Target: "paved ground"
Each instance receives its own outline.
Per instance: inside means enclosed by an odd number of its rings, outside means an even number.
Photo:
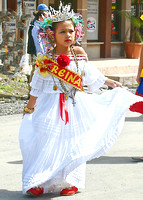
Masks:
[[[133,156],[143,156],[143,115],[138,114],[134,113],[128,111],[126,115],[126,119],[124,127],[122,133],[114,145],[108,153],[104,156],[98,159],[93,160],[87,163],[87,169],[86,188],[81,192],[73,196],[69,197],[62,197],[57,194],[48,194],[35,198],[38,200],[81,200],[143,200],[143,162],[133,162],[131,158]],[[22,160],[18,140],[18,133],[22,116],[23,115],[13,115],[11,116],[1,116],[0,119],[0,200],[31,200],[36,199],[28,196],[23,196],[21,190],[22,186],[21,182],[22,164]]]

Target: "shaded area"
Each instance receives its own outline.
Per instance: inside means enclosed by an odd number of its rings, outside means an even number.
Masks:
[[[143,122],[143,115],[139,115],[141,116],[133,117],[126,117],[125,120],[127,122]]]
[[[17,160],[19,161],[14,161],[6,162],[9,164],[23,164],[23,161],[21,160]]]
[[[102,156],[103,157],[96,158],[90,161],[87,161],[87,164],[130,164],[135,163],[137,162],[130,157],[116,157]],[[23,164],[23,161],[21,160],[16,160],[18,161],[14,161],[6,162],[9,164]]]
[[[29,200],[33,200],[35,199],[42,200],[46,200],[44,199],[51,200],[49,199],[53,198],[51,199],[56,198],[60,195],[58,194],[44,194],[40,196],[36,197],[28,195],[24,195],[23,196],[22,191],[12,191],[4,190],[0,190],[0,199],[3,200],[27,200],[25,199]]]
[[[87,162],[87,164],[133,164],[131,163],[135,164],[138,163],[131,159],[133,158],[130,157],[115,157],[101,156],[103,157],[93,159],[93,160]]]
[[[40,196],[34,197],[36,196],[24,195],[23,196],[22,191],[12,191],[4,190],[0,190],[0,199],[3,200],[27,200],[25,199],[30,200],[35,200],[33,199],[41,200],[50,200],[61,196],[60,195],[59,193],[52,193],[44,194]],[[77,197],[77,195],[82,193],[79,192],[74,195],[74,196],[76,195]]]

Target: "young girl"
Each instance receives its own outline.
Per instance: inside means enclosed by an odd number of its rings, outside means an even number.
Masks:
[[[60,5],[59,11],[55,11],[51,8],[52,16],[51,23],[47,21],[48,31],[47,29],[48,37],[53,34],[49,31],[54,31],[54,36],[53,41],[57,46],[51,45],[54,49],[46,55],[39,54],[36,63],[37,68],[35,71],[31,84],[31,95],[28,103],[24,110],[24,117],[21,124],[19,140],[23,158],[23,193],[38,195],[45,193],[59,191],[61,195],[71,195],[76,193],[80,188],[84,188],[85,182],[85,177],[86,161],[99,157],[109,150],[120,132],[123,125],[125,112],[133,102],[142,101],[142,98],[134,95],[122,88],[120,83],[108,79],[96,69],[95,65],[87,61],[87,56],[82,47],[72,45],[80,39],[83,32],[80,32],[81,28],[81,16],[69,10],[69,6],[65,6]],[[95,94],[87,94],[84,90],[83,86],[88,86],[88,92],[93,92],[104,84],[105,84],[115,89],[106,92],[100,95]],[[43,30],[45,30],[45,23],[43,26]]]

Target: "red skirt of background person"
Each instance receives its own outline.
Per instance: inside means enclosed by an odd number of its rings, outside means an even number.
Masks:
[[[129,109],[131,110],[129,111],[136,112],[143,114],[143,100],[142,102],[138,102],[132,105],[131,105]],[[143,98],[143,71],[142,69],[141,77],[141,81],[137,89],[135,94],[139,96],[142,96]]]

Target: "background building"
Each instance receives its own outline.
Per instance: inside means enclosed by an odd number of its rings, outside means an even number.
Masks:
[[[82,43],[82,45],[85,49],[89,55],[89,59],[101,58],[116,57],[124,57],[124,52],[123,43],[125,39],[129,38],[129,34],[125,35],[130,25],[128,20],[117,14],[117,10],[131,10],[131,0],[70,0],[63,0],[62,2],[66,4],[71,3],[73,9],[77,12],[81,13],[83,17],[84,21],[84,25],[85,37]],[[58,9],[58,7],[60,0],[0,0],[1,23],[0,24],[0,43],[2,43],[2,32],[4,32],[5,28],[11,33],[13,33],[9,37],[13,38],[13,45],[11,44],[12,48],[15,43],[20,46],[20,43],[26,43],[26,36],[28,24],[29,22],[27,16],[32,16],[32,12],[37,9],[36,8],[38,4],[43,3],[50,5]],[[12,11],[12,14],[9,15],[9,19],[4,20],[5,13],[8,11]],[[24,52],[27,50],[25,44],[21,46],[24,48],[23,51]],[[8,46],[5,48],[6,43],[2,48],[6,49]],[[18,49],[15,44],[15,52],[17,48]],[[12,22],[14,23],[7,23]]]

